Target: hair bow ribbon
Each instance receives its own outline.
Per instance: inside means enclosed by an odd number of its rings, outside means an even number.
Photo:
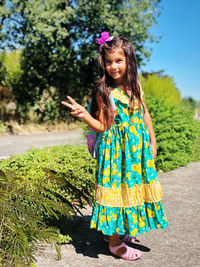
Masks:
[[[109,36],[109,32],[102,32],[101,34],[101,38],[95,40],[96,43],[100,44],[100,49],[104,44],[106,42],[110,41],[115,37],[113,36]]]

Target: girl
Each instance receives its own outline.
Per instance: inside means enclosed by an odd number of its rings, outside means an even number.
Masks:
[[[120,37],[109,37],[109,33],[105,32],[95,41],[100,44],[99,59],[99,63],[101,70],[101,76],[98,82],[98,88],[93,96],[92,115],[89,114],[84,107],[80,105],[69,96],[67,98],[72,103],[61,102],[71,109],[71,114],[76,117],[80,118],[85,122],[95,131],[102,134],[100,140],[95,148],[95,152],[97,161],[96,178],[97,182],[96,187],[96,201],[94,205],[91,223],[91,228],[95,228],[102,231],[107,236],[110,252],[127,260],[133,260],[138,259],[142,252],[126,245],[125,241],[133,242],[138,234],[147,232],[151,229],[163,229],[167,227],[168,223],[163,210],[161,186],[158,180],[154,160],[156,156],[156,140],[150,115],[144,103],[142,90],[138,81],[138,76],[134,49],[131,43],[127,39]],[[113,109],[110,99],[110,94],[112,94],[115,104],[115,114],[113,114]]]

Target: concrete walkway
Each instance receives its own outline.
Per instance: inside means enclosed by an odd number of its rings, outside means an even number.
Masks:
[[[22,135],[0,136],[0,159],[10,157],[11,155],[24,154],[32,147],[38,148],[42,148],[48,146],[50,147],[53,146],[69,144],[85,144],[86,140],[83,135],[82,129],[78,128],[77,129],[61,132],[49,133],[42,133],[32,134]]]
[[[162,267],[191,267],[200,266],[200,187],[199,183],[200,179],[200,161],[194,163],[190,163],[187,167],[183,167],[166,173],[158,174],[161,182],[164,196],[163,198],[164,208],[170,224],[166,230],[152,230],[150,233],[141,235],[135,243],[135,247],[143,251],[142,257],[138,260],[134,262],[128,262],[122,259],[115,258],[110,255],[107,244],[103,240],[101,233],[89,229],[89,224],[91,208],[84,211],[85,216],[82,224],[76,232],[73,244],[62,245],[62,259],[57,262],[55,249],[47,245],[41,245],[38,250],[36,267],[57,267],[88,266],[92,267],[119,266]]]

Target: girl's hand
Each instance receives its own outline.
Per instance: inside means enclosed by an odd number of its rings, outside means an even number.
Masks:
[[[151,143],[151,149],[153,157],[153,159],[155,159],[157,154],[157,150],[156,143]]]
[[[85,116],[87,112],[85,108],[81,105],[77,103],[74,99],[69,96],[67,96],[67,98],[71,103],[71,104],[67,102],[63,101],[60,103],[62,104],[70,108],[71,108],[71,114],[76,117],[83,119]]]

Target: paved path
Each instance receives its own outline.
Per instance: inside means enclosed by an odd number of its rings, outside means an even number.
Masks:
[[[63,132],[53,133],[47,133],[29,134],[25,135],[7,136],[0,136],[0,159],[9,157],[10,155],[23,154],[27,152],[30,147],[42,148],[43,147],[48,146],[52,146],[68,144],[81,144],[85,142],[84,140],[83,134],[81,129],[77,129],[75,130],[71,130]]]
[[[94,267],[117,266],[164,267],[193,267],[200,266],[200,188],[199,184],[200,178],[200,161],[194,163],[190,163],[187,167],[183,167],[166,173],[158,174],[161,182],[164,195],[163,199],[165,211],[169,221],[169,227],[165,230],[153,230],[148,233],[139,236],[135,246],[143,251],[142,257],[138,260],[134,262],[128,262],[111,256],[108,249],[108,245],[104,242],[100,233],[94,230],[89,230],[89,224],[91,208],[86,209],[84,220],[81,226],[77,229],[73,244],[63,245],[62,250],[63,258],[59,261],[56,260],[56,250],[48,245],[43,245],[39,248],[36,259],[37,259],[36,267],[68,267],[87,266]]]

